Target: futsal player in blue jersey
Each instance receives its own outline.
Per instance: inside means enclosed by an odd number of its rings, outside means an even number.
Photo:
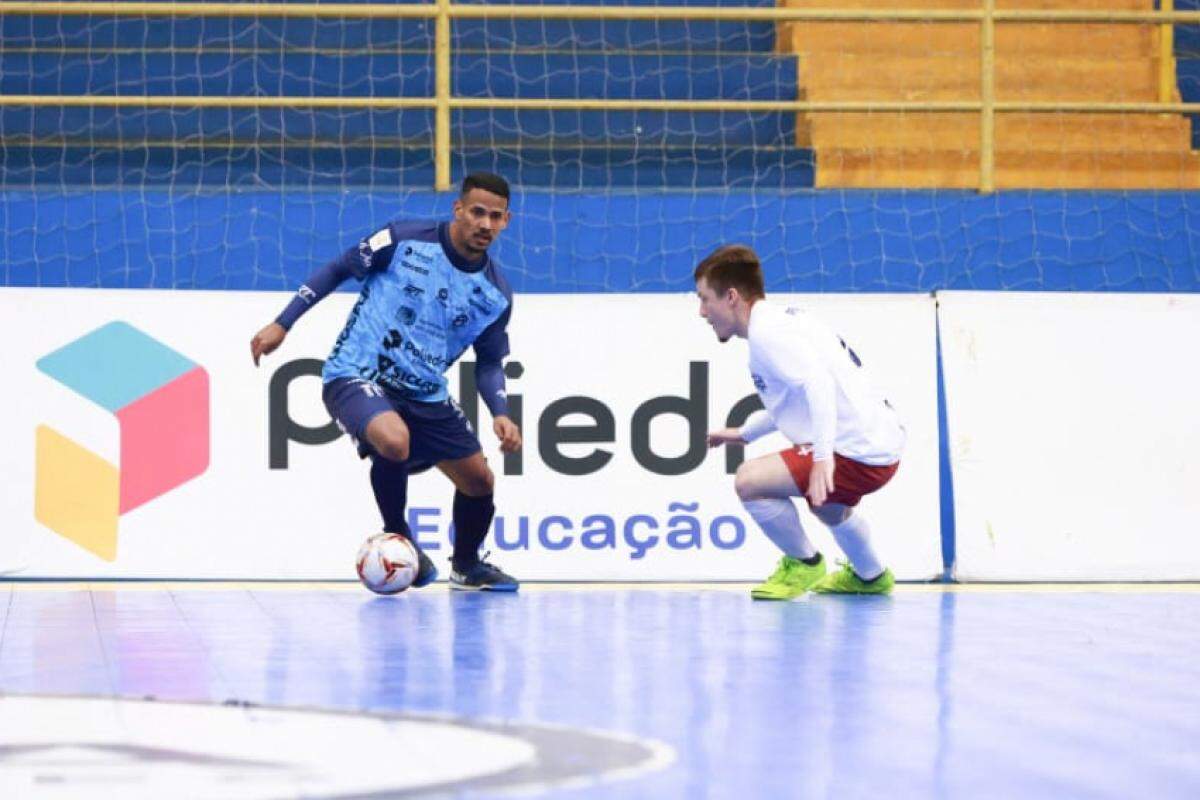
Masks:
[[[323,368],[323,400],[331,416],[355,441],[361,457],[372,459],[371,482],[387,531],[410,534],[405,515],[408,475],[436,466],[454,483],[453,520],[456,531],[449,582],[452,589],[515,591],[519,582],[478,555],[492,520],[494,476],[481,452],[481,444],[455,401],[448,394],[445,372],[471,346],[475,347],[477,387],[494,420],[493,429],[503,452],[514,452],[523,445],[520,430],[508,415],[502,360],[509,354],[508,326],[513,293],[487,249],[510,221],[508,183],[490,172],[466,176],[450,222],[394,221],[370,235],[309,277],[282,313],[254,336],[250,345],[254,362],[278,348],[293,325],[306,311],[350,277],[363,281],[360,295]],[[421,551],[421,566],[413,586],[424,586],[438,576],[432,561]]]

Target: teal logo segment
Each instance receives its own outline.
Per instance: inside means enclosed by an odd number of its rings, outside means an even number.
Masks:
[[[112,413],[196,368],[197,364],[125,322],[115,320],[39,359],[36,366],[40,371]]]

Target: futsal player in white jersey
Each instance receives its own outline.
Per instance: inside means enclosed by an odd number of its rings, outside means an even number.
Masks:
[[[886,485],[898,468],[906,433],[891,405],[873,388],[858,356],[837,334],[802,310],[767,301],[761,265],[753,249],[738,244],[718,248],[697,266],[694,275],[702,315],[723,343],[734,336],[748,339],[750,373],[765,408],[754,413],[741,428],[728,428],[708,433],[709,447],[748,443],[778,429],[792,444],[788,449],[743,462],[735,477],[735,489],[744,507],[783,554],[774,574],[751,591],[754,599],[789,600],[809,590],[822,593],[887,594],[895,581],[871,545],[869,524],[854,509],[862,497]],[[804,495],[814,515],[827,526],[850,562],[827,575],[825,561],[805,533],[792,497]]]

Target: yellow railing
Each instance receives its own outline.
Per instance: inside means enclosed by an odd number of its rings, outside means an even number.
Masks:
[[[981,64],[980,153],[980,192],[991,193],[995,190],[994,168],[995,94],[995,0],[984,0],[983,16],[981,20],[980,52]]]
[[[367,97],[129,96],[0,95],[0,106],[367,108],[433,108],[435,112],[434,139],[436,189],[450,190],[450,114],[452,109],[484,109],[799,112],[980,112],[980,192],[995,191],[994,114],[1020,112],[1200,113],[1200,103],[1171,102],[1174,95],[1173,24],[1200,24],[1200,11],[1174,11],[1173,0],[1160,0],[1159,11],[996,10],[994,0],[983,0],[980,10],[905,9],[891,10],[770,8],[549,5],[458,5],[446,0],[423,4],[116,2],[21,2],[0,0],[0,14],[55,16],[173,16],[281,18],[422,18],[435,20],[435,92],[433,97]],[[981,100],[963,102],[642,100],[455,97],[451,85],[451,21],[462,18],[633,20],[695,20],[777,22],[801,21],[940,22],[978,22],[981,27]],[[1035,22],[1155,24],[1159,26],[1158,103],[1052,102],[997,101],[995,94],[995,25],[999,22]]]
[[[1175,85],[1175,64],[1173,54],[1173,23],[1164,21],[1160,26],[1159,35],[1159,63],[1158,98],[1161,103],[1168,103],[1172,98]],[[1174,8],[1174,0],[1159,0],[1162,12],[1172,12]]]

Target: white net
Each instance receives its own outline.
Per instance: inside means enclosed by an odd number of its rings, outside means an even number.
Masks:
[[[770,288],[803,291],[924,291],[939,288],[1197,290],[1195,201],[1189,184],[1198,174],[1187,119],[1177,115],[999,117],[997,132],[998,185],[999,195],[978,196],[977,114],[799,115],[790,112],[556,111],[489,109],[452,113],[452,178],[480,169],[499,172],[517,187],[515,222],[499,253],[519,291],[687,291],[694,261],[720,242],[744,241],[764,258]],[[92,98],[92,104],[4,102],[0,114],[4,284],[285,289],[385,218],[444,216],[453,196],[434,192],[433,111],[426,109],[198,107],[164,98],[251,97],[396,98],[434,95],[434,23],[428,19],[77,15],[0,13],[0,94]],[[616,100],[969,99],[978,88],[972,27],[919,23],[801,23],[502,19],[453,21],[452,92],[468,98],[604,98]],[[1046,25],[998,32],[998,90],[1016,97],[1039,98],[1032,86],[1097,83],[1096,98],[1130,99],[1157,88],[1152,26],[1074,26],[1067,50]],[[1192,82],[1189,39],[1181,33],[1178,72],[1185,100]],[[113,108],[102,100],[113,95],[155,97],[154,105]],[[1148,7],[1149,0],[1119,0],[1123,9]]]

